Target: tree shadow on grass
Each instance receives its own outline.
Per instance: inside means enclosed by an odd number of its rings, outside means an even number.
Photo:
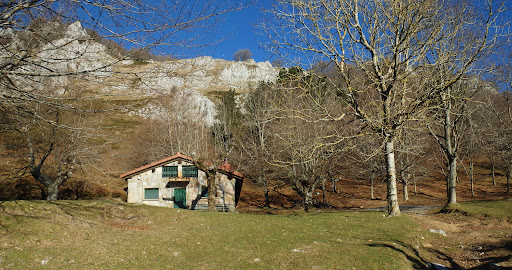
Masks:
[[[512,255],[510,253],[512,250],[512,241],[508,241],[493,245],[489,245],[480,251],[485,252],[495,251],[501,249],[507,250],[510,252],[503,252],[507,255],[497,256],[492,256],[484,258],[478,258],[479,265],[471,268],[463,268],[460,264],[456,263],[454,259],[445,253],[435,249],[429,248],[427,250],[438,258],[442,260],[446,261],[450,263],[449,269],[468,269],[472,270],[489,269],[512,269],[512,267],[503,267],[497,266],[501,263],[512,259]]]
[[[367,244],[367,246],[372,247],[388,248],[403,254],[413,265],[412,264],[413,269],[427,269],[427,263],[428,263],[421,255],[418,250],[414,248],[410,245],[400,242],[394,242],[393,244],[383,243],[377,243]]]
[[[445,253],[441,252],[441,251],[430,248],[427,248],[427,250],[441,260],[446,261],[450,263],[450,269],[464,269],[462,266],[455,262],[455,260],[451,257]]]
[[[512,258],[512,240],[502,241],[502,242],[491,245],[485,245],[481,251],[482,253],[486,253],[500,251],[504,251],[499,253],[500,255],[485,257],[487,258],[481,258],[478,260],[484,264],[481,265],[472,269],[512,269],[512,267],[507,267],[495,268],[497,267],[492,268],[489,266],[494,265],[498,265],[503,262],[510,261]]]
[[[51,220],[57,218],[61,215],[65,216],[74,221],[92,226],[101,225],[104,220],[118,219],[121,220],[131,220],[136,214],[125,211],[125,204],[114,201],[68,201],[62,200],[54,201],[32,200],[30,201],[10,201],[9,205],[5,201],[0,203],[0,212],[5,215],[19,218],[40,219]],[[0,221],[0,227],[7,231],[9,229]]]

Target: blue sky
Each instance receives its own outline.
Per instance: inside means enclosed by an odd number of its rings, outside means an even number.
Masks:
[[[234,53],[240,49],[248,49],[252,52],[254,60],[258,62],[262,61],[271,60],[271,54],[260,47],[259,42],[262,41],[262,37],[257,35],[254,27],[258,22],[261,16],[260,8],[271,8],[273,0],[265,0],[263,1],[257,1],[256,5],[250,7],[243,10],[228,14],[219,32],[215,38],[222,41],[211,48],[209,48],[204,51],[204,55],[222,59],[231,60]]]
[[[216,1],[225,1],[226,3],[218,3],[201,0],[190,1],[184,0],[167,1],[163,0],[148,0],[147,5],[141,4],[141,9],[134,8],[133,12],[125,11],[123,16],[96,6],[93,2],[82,2],[83,9],[77,9],[75,16],[71,16],[70,23],[80,18],[83,26],[97,31],[127,48],[142,47],[148,46],[155,54],[171,55],[180,58],[192,58],[202,56],[209,56],[222,59],[232,60],[235,52],[240,49],[249,49],[252,53],[254,58],[257,62],[271,60],[271,54],[261,48],[258,41],[261,41],[261,36],[256,35],[255,26],[260,20],[262,13],[262,8],[270,9],[275,0],[212,0]],[[191,5],[191,14],[198,14],[203,10],[201,4],[216,3],[212,6],[212,10],[218,7],[222,10],[233,5],[241,4],[241,2],[254,4],[242,10],[229,12],[220,16],[222,23],[211,28],[207,22],[215,23],[215,19],[202,21],[188,29],[171,28],[163,31],[143,31],[154,24],[165,23],[166,16],[173,16],[182,17],[183,20],[187,20],[187,6]],[[151,13],[147,18],[137,19],[146,7]],[[218,41],[216,44],[203,48],[196,47]],[[176,2],[180,4],[176,10],[170,10]],[[166,41],[162,43],[156,40],[161,38]],[[121,38],[116,37],[116,33],[120,34]],[[120,4],[120,8],[128,8]],[[123,34],[133,32],[127,36]],[[94,21],[89,18],[94,16]],[[95,21],[101,21],[101,25]],[[162,45],[152,46],[156,44]]]
[[[261,19],[262,13],[261,9],[271,9],[275,0],[246,0],[249,1],[254,1],[254,5],[239,11],[230,12],[224,16],[224,21],[217,31],[210,33],[213,40],[220,41],[217,44],[200,50],[188,51],[177,48],[177,51],[170,50],[168,51],[162,50],[161,53],[166,53],[177,56],[179,58],[190,58],[202,56],[209,56],[221,59],[232,60],[234,53],[240,49],[248,49],[252,52],[254,60],[258,62],[270,60],[271,62],[275,56],[261,48],[260,42],[264,42],[265,38],[257,34],[255,26]],[[510,23],[512,15],[510,10],[501,19]],[[475,2],[477,7],[483,7],[481,0],[470,0]],[[506,0],[507,8],[510,8],[511,0]]]

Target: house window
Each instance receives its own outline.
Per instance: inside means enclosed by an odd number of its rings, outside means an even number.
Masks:
[[[178,177],[178,167],[176,166],[166,166],[162,167],[162,177]]]
[[[206,187],[201,187],[201,197],[208,197],[208,188]]]
[[[183,173],[183,177],[198,177],[198,169],[196,167],[190,166],[188,167],[182,167]]]
[[[147,200],[158,200],[159,198],[159,189],[157,188],[148,188],[144,190],[144,199]]]

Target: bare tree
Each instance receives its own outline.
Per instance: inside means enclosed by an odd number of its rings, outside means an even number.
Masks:
[[[277,93],[272,86],[265,83],[262,83],[255,89],[250,92],[245,101],[244,106],[243,131],[236,146],[240,149],[242,159],[240,162],[242,170],[247,177],[251,179],[263,189],[265,201],[265,207],[270,208],[270,201],[269,196],[271,179],[276,175],[276,167],[270,164],[271,158],[272,144],[270,146],[272,133],[271,128],[273,123],[277,118],[272,105],[276,98]]]
[[[102,123],[96,119],[91,120],[89,115],[69,115],[61,116],[59,111],[48,108],[44,110],[37,110],[47,119],[54,119],[53,123],[49,123],[40,121],[19,119],[13,131],[21,135],[22,141],[28,153],[28,163],[24,169],[27,172],[42,186],[42,197],[48,200],[57,200],[59,196],[59,189],[61,185],[70,179],[72,175],[88,166],[94,166],[99,164],[97,157],[99,152],[104,150],[108,145],[108,141],[97,134],[97,129],[92,127]],[[80,125],[82,129],[75,129],[68,126]],[[99,143],[91,143],[92,140],[104,139]],[[20,151],[19,158],[25,155],[25,151]]]
[[[273,60],[272,61],[271,63],[273,67],[283,67],[284,63],[284,60],[281,58],[277,58]]]
[[[30,166],[35,178],[45,175],[43,182],[64,182],[77,167],[73,165],[75,158],[71,156],[60,160],[67,166],[60,166],[61,171],[51,178],[44,168],[60,161],[51,157],[57,146],[64,144],[67,140],[59,135],[64,128],[76,135],[81,128],[71,121],[56,121],[55,114],[76,116],[109,110],[113,107],[101,108],[94,106],[94,101],[111,98],[112,94],[98,91],[105,78],[113,74],[112,67],[121,61],[150,54],[159,48],[175,55],[189,53],[214,43],[211,33],[222,21],[224,14],[244,8],[247,2],[236,3],[212,1],[171,1],[151,2],[134,0],[94,2],[81,0],[63,1],[44,0],[36,1],[21,0],[23,1],[7,1],[0,4],[0,115],[11,115],[16,121],[1,121],[0,128],[10,130],[17,127],[17,121],[25,121],[33,126],[55,125],[55,129],[45,127],[48,136],[46,154],[37,162],[36,143],[28,131],[26,138]],[[123,50],[123,46],[136,47],[132,50]],[[82,129],[81,137],[90,132]],[[51,199],[56,198],[55,191],[52,191]],[[103,45],[108,43],[117,45],[108,47]],[[58,189],[58,185],[52,185],[52,189]],[[55,113],[44,113],[45,109]]]
[[[398,181],[402,183],[403,191],[403,201],[409,201],[409,191],[408,186],[413,183],[416,187],[416,182],[417,176],[421,175],[421,172],[425,170],[424,161],[429,159],[427,157],[427,151],[428,145],[426,135],[421,133],[422,128],[411,126],[411,122],[404,129],[398,140],[399,143],[397,149],[397,166],[399,178]]]
[[[447,175],[447,190],[448,206],[457,203],[456,195],[457,175],[458,164],[460,157],[460,151],[464,142],[465,135],[469,128],[469,110],[471,106],[469,102],[476,92],[478,88],[467,81],[461,81],[445,89],[442,94],[438,109],[438,117],[434,116],[431,117],[432,120],[428,125],[431,134],[438,143],[446,159]],[[437,125],[441,134],[437,133],[432,126],[436,123],[438,119]]]
[[[250,59],[252,59],[252,52],[248,49],[241,49],[239,50],[233,54],[233,60],[236,61],[240,62],[241,61],[246,61]]]
[[[382,156],[383,148],[382,143],[373,136],[366,136],[358,138],[351,143],[355,145],[351,149],[345,156],[345,161],[343,165],[343,171],[345,176],[364,182],[370,182],[370,199],[375,199],[375,182],[385,179],[386,171],[383,160],[383,154]]]
[[[503,3],[486,2],[487,13],[480,16],[473,16],[469,2],[454,6],[448,1],[428,0],[416,1],[352,1],[303,0],[299,1],[278,1],[277,6],[268,11],[268,16],[260,28],[271,41],[267,44],[267,48],[283,56],[290,56],[303,64],[309,63],[299,58],[304,55],[310,64],[318,59],[333,63],[338,69],[341,83],[337,83],[337,90],[347,98],[339,104],[351,108],[350,114],[330,115],[333,120],[350,116],[359,119],[375,134],[379,135],[385,148],[387,175],[388,216],[400,215],[397,197],[395,156],[395,145],[397,137],[405,123],[420,117],[432,99],[440,95],[442,91],[450,87],[471,70],[479,56],[494,44],[496,36],[488,33],[496,23],[496,17],[502,10]],[[449,69],[450,77],[443,81],[437,80],[435,67],[442,64]],[[461,39],[469,35],[473,38],[460,43]]]
[[[328,85],[325,80],[299,68],[291,68],[290,70],[281,72],[280,78],[272,90],[278,92],[271,105],[275,119],[272,123],[271,138],[270,162],[277,167],[278,177],[290,184],[302,199],[304,208],[307,212],[313,205],[313,194],[316,188],[328,177],[326,174],[331,156],[334,152],[332,146],[339,140],[344,140],[343,134],[336,134],[336,128],[341,122],[319,120],[321,114],[318,112],[324,112],[323,108],[340,109],[335,106],[330,107],[339,97],[328,90]],[[303,95],[305,91],[309,95]]]
[[[499,166],[505,171],[507,182],[507,193],[511,193],[512,167],[512,61],[509,59],[512,54],[510,47],[505,47],[503,55],[502,53],[504,61],[494,74],[494,80],[497,88],[501,89],[503,91],[498,95],[489,95],[492,107],[491,108],[493,121],[490,123],[495,123],[492,130],[496,136],[492,136],[496,139],[493,142],[494,148]]]
[[[493,177],[493,184],[495,184],[495,177],[494,179],[495,168],[505,171],[507,192],[511,193],[511,186],[510,182],[512,178],[512,157],[511,153],[512,149],[511,145],[512,139],[512,132],[511,128],[512,122],[512,95],[509,86],[509,82],[504,82],[505,87],[505,91],[498,93],[488,93],[489,102],[488,111],[490,113],[479,115],[483,116],[486,124],[485,143],[487,145],[490,157]]]

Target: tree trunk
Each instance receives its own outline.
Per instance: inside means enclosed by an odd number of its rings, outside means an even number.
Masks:
[[[457,202],[456,194],[457,174],[457,158],[451,155],[450,154],[448,162],[449,168],[449,174],[447,175],[448,191],[448,205],[456,204]]]
[[[385,148],[386,154],[387,183],[387,192],[388,212],[388,216],[400,216],[400,211],[398,203],[397,195],[396,174],[395,162],[394,149],[394,142],[392,138],[387,139]]]
[[[493,186],[496,186],[495,173],[495,162],[494,151],[495,150],[491,149],[492,152],[491,153],[490,161],[491,161],[492,180]]]
[[[261,181],[263,182],[264,190],[265,206],[265,208],[270,208],[269,193],[268,185],[266,180],[264,179]]]
[[[307,190],[303,193],[303,197],[304,209],[307,213],[313,206],[313,198],[312,200],[314,188],[312,188]]]
[[[456,142],[452,140],[454,134],[453,125],[451,115],[452,103],[451,98],[451,88],[448,88],[446,96],[444,97],[446,102],[446,106],[444,110],[445,114],[444,130],[445,134],[445,144],[444,148],[448,161],[449,172],[447,176],[447,193],[448,201],[447,206],[457,203],[456,196],[457,170],[457,146]]]
[[[206,173],[207,177],[208,195],[208,211],[212,212],[216,212],[216,195],[217,193],[215,179],[216,181],[216,173],[214,172],[208,172]]]
[[[54,200],[58,200],[58,196],[59,186],[58,184],[54,182],[55,183],[50,183],[47,187],[47,195],[46,200],[50,201]]]
[[[207,185],[208,191],[208,211],[213,212],[217,211],[216,210],[216,199],[217,195],[216,184],[216,177],[217,171],[216,167],[210,168],[204,160],[194,160],[194,164],[199,170],[204,172],[206,176]]]
[[[408,185],[406,181],[404,181],[402,182],[403,186],[403,199],[404,201],[408,201],[409,200],[408,189]]]
[[[322,183],[322,193],[323,203],[326,204],[326,191],[325,184],[325,180],[323,180]]]
[[[415,197],[417,194],[417,186],[415,174],[413,174],[413,179],[414,189]]]
[[[495,173],[495,167],[494,163],[490,166],[492,166],[492,180],[493,186],[496,186]]]
[[[372,201],[374,198],[374,180],[373,176],[370,176],[371,190],[370,189],[371,196]]]
[[[472,198],[475,198],[474,185],[474,171],[473,173],[474,166],[472,157],[470,157],[470,176],[471,188]]]
[[[335,177],[334,177],[332,172],[329,168],[327,171],[327,175],[331,182],[331,186],[333,194],[334,193],[338,193],[337,189],[336,188],[336,181],[337,181]]]
[[[508,168],[507,177],[507,193],[510,193],[511,192],[511,188],[510,181],[512,177],[512,160],[511,158],[510,163]]]

